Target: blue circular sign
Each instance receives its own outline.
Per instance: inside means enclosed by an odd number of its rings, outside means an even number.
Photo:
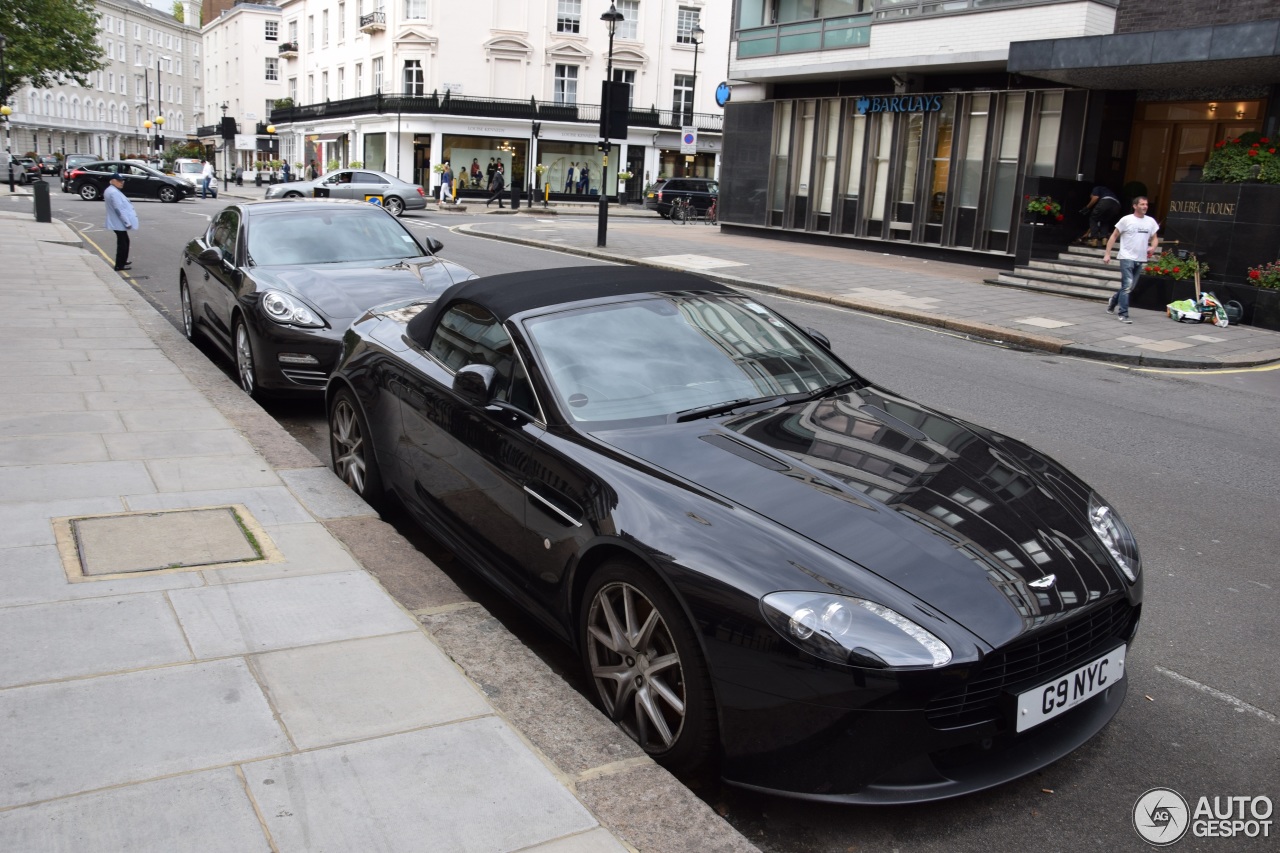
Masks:
[[[696,141],[696,136],[692,133],[685,133],[682,138],[683,139],[683,143],[687,145],[692,144]]]
[[[715,99],[717,104],[722,107],[731,100],[731,86],[726,82],[721,82],[717,87],[715,93]]]

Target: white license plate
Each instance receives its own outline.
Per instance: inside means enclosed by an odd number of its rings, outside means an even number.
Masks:
[[[1126,646],[1122,645],[1108,653],[1058,679],[1017,695],[1016,732],[1023,732],[1060,714],[1104,691],[1124,678]]]

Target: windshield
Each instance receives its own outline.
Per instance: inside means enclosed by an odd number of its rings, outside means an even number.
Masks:
[[[332,210],[278,212],[250,217],[248,230],[248,250],[252,264],[260,266],[389,261],[420,257],[426,254],[404,227],[383,210],[367,205],[352,205],[348,207],[335,206]]]
[[[197,174],[203,172],[203,165],[198,162],[193,163],[179,163],[177,171],[181,173],[190,173]]]
[[[632,301],[567,311],[526,320],[524,325],[542,359],[555,393],[574,421],[594,423],[640,419],[670,420],[706,409],[709,413],[726,404],[806,397],[855,377],[835,359],[774,312],[750,298],[738,296],[655,296]]]

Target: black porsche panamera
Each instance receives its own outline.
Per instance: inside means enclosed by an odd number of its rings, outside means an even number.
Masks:
[[[1125,655],[1137,632],[1142,600],[1141,562],[1133,537],[1112,507],[1065,468],[1019,441],[945,415],[871,384],[838,359],[821,333],[798,328],[756,299],[692,275],[628,268],[582,267],[486,277],[452,286],[437,298],[379,306],[353,322],[326,392],[334,470],[375,505],[391,493],[471,566],[579,650],[598,705],[654,757],[677,771],[714,762],[729,783],[789,796],[852,803],[907,803],[953,797],[1010,781],[1063,757],[1098,733],[1118,711],[1126,692]]]

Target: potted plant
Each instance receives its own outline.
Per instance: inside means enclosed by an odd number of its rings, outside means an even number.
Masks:
[[[1252,304],[1244,304],[1246,320],[1253,325],[1274,330],[1280,330],[1280,259],[1249,268],[1246,275],[1248,282],[1257,290],[1250,294],[1253,298]],[[1247,303],[1247,298],[1240,298],[1241,303]],[[1241,292],[1240,296],[1247,296]]]
[[[334,159],[330,159],[325,163],[326,172],[332,172],[342,167],[338,159]]]
[[[1141,269],[1130,297],[1131,306],[1163,310],[1168,303],[1178,300],[1196,298],[1196,276],[1198,271],[1202,280],[1210,267],[1189,252],[1167,250],[1148,260]]]
[[[628,170],[622,170],[617,173],[618,185],[618,194],[620,203],[625,205],[627,200],[626,191],[626,183],[634,177],[634,174]]]
[[[353,160],[348,164],[350,168],[363,168],[363,162],[358,160]]]
[[[1028,195],[1023,197],[1026,203],[1025,210],[1031,222],[1060,222],[1064,220],[1061,204],[1049,196],[1032,196]]]
[[[1224,183],[1240,183],[1253,180],[1269,184],[1280,184],[1280,140],[1274,140],[1255,132],[1249,132],[1237,137],[1218,141],[1203,170],[1202,177],[1204,181],[1220,181]]]

